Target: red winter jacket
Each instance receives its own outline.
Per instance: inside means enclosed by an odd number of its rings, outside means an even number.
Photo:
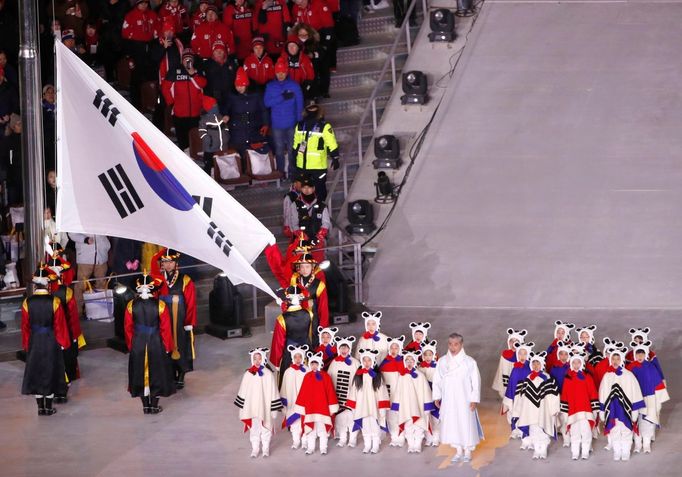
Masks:
[[[292,57],[286,53],[282,56],[287,60],[288,66],[288,74],[290,78],[299,84],[301,84],[305,81],[312,81],[315,77],[314,69],[310,58],[301,51],[297,57]]]
[[[309,0],[308,5],[303,9],[295,4],[292,9],[292,16],[294,19],[295,23],[305,23],[311,26],[318,31],[325,28],[334,28],[335,23],[332,16],[332,11],[327,4],[325,0]]]
[[[284,26],[291,24],[292,18],[285,0],[273,0],[273,4],[267,10],[263,10],[263,4],[263,0],[257,0],[253,18],[253,29],[255,33],[265,38],[265,48],[268,53],[272,55],[279,55],[284,45],[286,39]],[[261,11],[264,11],[262,16]]]
[[[265,54],[260,59],[253,53],[245,58],[243,66],[250,80],[255,83],[260,85],[264,85],[269,81],[275,78],[274,64],[269,55]]]
[[[252,31],[253,23],[253,10],[246,4],[241,7],[237,7],[233,4],[229,4],[223,13],[223,22],[233,34],[236,48],[234,52],[239,60],[244,60],[251,52]]]
[[[126,14],[122,28],[122,39],[144,42],[149,42],[155,37],[157,28],[158,18],[156,13],[150,10],[144,11],[134,8]]]
[[[206,22],[198,26],[195,30],[191,40],[191,47],[198,56],[205,59],[211,58],[213,45],[218,40],[222,41],[229,49],[229,53],[233,53],[235,50],[234,38],[232,33],[225,24],[219,21]]]
[[[198,9],[197,9],[192,16],[191,23],[190,21],[190,26],[193,31],[196,31],[196,28],[200,26],[202,24],[207,22],[206,17],[206,12],[202,12]]]
[[[174,8],[167,0],[158,10],[159,24],[159,36],[161,36],[164,22],[169,22],[173,24],[174,28],[173,32],[176,34],[180,33],[189,26],[189,20],[188,13],[185,7],[180,3]]]
[[[185,69],[181,67],[168,72],[166,79],[162,85],[162,93],[167,104],[172,106],[172,114],[177,117],[183,118],[192,117],[199,117],[202,111],[203,93],[203,88],[207,83],[206,78],[198,74],[190,76]]]

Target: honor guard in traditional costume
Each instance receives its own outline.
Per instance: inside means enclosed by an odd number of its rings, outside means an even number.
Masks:
[[[47,263],[55,263],[50,259],[56,259],[58,265],[61,269],[59,275],[61,284],[68,286],[71,286],[75,276],[74,270],[70,262],[65,255],[63,246],[59,242],[53,241],[49,243],[52,250],[52,255],[46,253],[46,259]],[[53,282],[51,287],[56,288],[59,283]],[[53,289],[49,290],[53,292]]]
[[[352,433],[353,423],[353,411],[346,406],[346,404],[352,379],[360,365],[359,361],[351,356],[351,352],[353,344],[356,340],[354,336],[343,338],[336,336],[335,341],[338,354],[333,360],[329,367],[328,372],[332,380],[339,404],[340,409],[335,419],[335,432],[338,440],[337,447],[344,447],[348,442],[349,437]]]
[[[269,457],[270,443],[277,414],[283,407],[274,374],[267,365],[267,358],[268,348],[255,348],[250,351],[251,367],[245,371],[234,403],[239,409],[239,419],[244,423],[244,432],[249,431],[252,448],[251,458],[258,457],[262,447],[262,457]]]
[[[388,337],[379,331],[381,324],[382,312],[378,311],[374,313],[364,312],[361,315],[364,320],[365,328],[365,332],[360,337],[356,346],[356,352],[355,357],[359,360],[359,349],[374,350],[378,350],[377,362],[381,363],[388,353]]]
[[[600,417],[604,424],[604,434],[610,436],[610,441],[613,451],[613,460],[629,461],[634,433],[640,412],[646,409],[639,383],[633,373],[624,368],[626,348],[617,348],[610,352],[609,360],[610,366],[602,379],[599,390],[600,412]]]
[[[357,351],[360,357],[361,367],[357,370],[353,379],[347,401],[346,406],[353,411],[353,426],[348,447],[355,447],[358,432],[362,432],[364,444],[363,453],[378,453],[380,449],[381,437],[381,432],[388,432],[386,425],[386,415],[390,407],[389,396],[381,374],[376,366],[376,360],[379,354],[378,350],[367,350],[361,349]]]
[[[581,348],[573,347],[569,359],[570,370],[565,374],[561,390],[560,399],[561,413],[570,438],[572,460],[588,459],[591,451],[591,444],[593,436],[592,432],[598,421],[599,402],[597,389],[591,376],[585,372],[585,360],[586,356]]]
[[[271,361],[279,373],[279,382],[280,386],[286,369],[291,365],[291,357],[287,350],[290,345],[297,347],[307,345],[309,349],[317,348],[317,335],[315,331],[313,313],[306,308],[307,302],[304,289],[296,286],[290,286],[285,293],[285,299],[282,305],[283,313],[276,319],[271,348]]]
[[[659,367],[649,360],[651,342],[647,340],[643,343],[631,342],[634,359],[626,368],[633,373],[639,382],[644,400],[645,407],[640,410],[637,423],[639,431],[634,437],[634,453],[640,453],[643,448],[644,453],[651,453],[651,444],[655,437],[656,428],[660,426],[660,413],[662,404],[670,400],[665,381]]]
[[[533,459],[546,459],[550,440],[555,437],[557,416],[560,411],[560,403],[559,390],[555,379],[544,371],[546,351],[536,354],[531,352],[529,358],[531,370],[530,374],[516,387],[516,393],[512,412],[516,427],[523,433],[522,441],[526,447],[534,450]]]
[[[494,378],[492,387],[498,394],[503,401],[505,395],[510,375],[516,362],[516,349],[514,346],[517,342],[523,344],[528,331],[524,329],[518,330],[511,328],[507,328],[507,348],[502,351],[500,356],[497,370]],[[505,412],[501,403],[500,408],[500,413],[506,416],[509,424],[511,425],[511,413]],[[511,437],[515,438],[519,436],[515,434]]]
[[[310,369],[306,374],[296,401],[295,411],[301,416],[307,455],[313,454],[316,446],[316,441],[319,437],[320,454],[325,455],[328,449],[328,437],[333,427],[333,418],[339,410],[339,405],[332,380],[328,373],[323,370],[324,357],[322,352],[314,353],[309,352],[307,356]]]
[[[422,349],[421,362],[418,367],[419,371],[424,374],[431,389],[437,365],[437,341],[433,340],[429,341],[425,340],[422,344]],[[439,410],[431,411],[429,419],[430,424],[425,437],[427,446],[439,447],[440,443],[440,421]]]
[[[61,278],[63,270],[63,262],[54,256],[50,260],[47,265],[54,275],[55,279],[51,282],[50,287],[52,291],[52,295],[59,298],[63,309],[67,324],[71,346],[63,351],[65,367],[68,381],[67,391],[72,382],[80,378],[80,370],[78,364],[78,353],[80,348],[84,347],[86,343],[81,330],[78,308],[73,291],[70,287],[61,282]],[[55,395],[54,403],[63,403],[67,402],[67,395]]]
[[[178,264],[180,253],[173,249],[167,248],[157,253],[152,262],[154,264],[160,261],[160,271],[154,271],[153,276],[162,279],[158,295],[160,300],[164,301],[168,307],[171,318],[171,327],[173,339],[173,349],[171,355],[173,362],[174,375],[177,389],[183,389],[185,385],[185,373],[193,371],[193,363],[195,356],[193,330],[197,323],[196,308],[196,293],[194,283],[188,275],[180,272]]]
[[[430,418],[432,413],[438,413],[432,399],[432,392],[429,383],[424,374],[419,372],[417,366],[422,351],[410,351],[404,350],[402,354],[404,367],[399,376],[391,397],[391,411],[396,415],[399,428],[399,434],[403,435],[408,445],[408,453],[420,453],[422,449],[422,443],[429,429]]]
[[[421,351],[421,346],[425,339],[426,340],[428,335],[428,331],[431,327],[431,324],[427,322],[411,322],[409,326],[411,330],[412,339],[409,343],[404,346],[404,350],[409,351]]]
[[[49,294],[48,288],[51,280],[56,278],[51,271],[41,264],[31,278],[35,289],[34,294],[23,301],[21,312],[22,347],[26,352],[26,363],[22,386],[22,394],[35,396],[38,407],[38,415],[52,415],[58,411],[53,406],[54,395],[66,395],[67,387],[64,360],[62,350],[70,348],[71,343],[63,308],[59,299]]]
[[[329,327],[329,314],[327,288],[324,282],[317,276],[318,268],[318,263],[312,254],[304,253],[299,256],[294,263],[298,270],[291,276],[290,285],[297,286],[306,290],[308,295],[309,304],[308,309],[312,311],[316,321],[316,326]]]
[[[174,349],[168,305],[157,299],[152,294],[158,283],[153,277],[145,273],[136,280],[136,291],[139,295],[127,304],[124,316],[124,328],[126,343],[129,350],[128,378],[131,397],[140,397],[144,414],[159,414],[163,409],[159,404],[159,397],[168,397],[176,392],[171,358],[169,354]]]
[[[296,401],[304,378],[307,372],[304,360],[309,349],[307,345],[298,346],[288,345],[287,350],[291,357],[292,363],[289,367],[283,374],[282,384],[280,392],[281,399],[285,415],[283,424],[283,428],[288,427],[292,436],[292,449],[298,449],[301,445],[301,441],[303,432],[301,418],[301,414],[295,412]]]
[[[402,335],[400,337],[394,338],[388,338],[388,354],[379,366],[379,368],[389,395],[391,400],[400,375],[404,368],[402,352],[406,336]],[[398,419],[398,415],[390,409],[387,414],[388,429],[391,437],[390,447],[402,447],[405,441],[404,437],[400,433]]]

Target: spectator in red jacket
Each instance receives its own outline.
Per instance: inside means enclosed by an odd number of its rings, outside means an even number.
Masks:
[[[301,49],[300,45],[297,41],[291,40],[287,42],[285,51],[277,62],[285,62],[288,67],[288,76],[300,85],[303,91],[304,97],[311,100],[312,88],[312,83],[315,78],[314,68],[310,59]]]
[[[130,86],[131,102],[134,106],[139,106],[139,87],[142,82],[153,79],[156,73],[152,63],[149,58],[151,43],[157,33],[157,24],[158,18],[155,12],[150,10],[148,0],[137,0],[135,7],[126,14],[122,29],[122,35],[124,42],[124,51],[133,58],[134,66],[131,75],[131,82]]]
[[[251,84],[252,89],[258,91],[263,91],[267,82],[271,81],[275,76],[274,64],[272,59],[269,55],[265,54],[265,43],[263,37],[255,37],[252,41],[252,49],[253,53],[248,56],[244,61],[243,67],[246,72]]]
[[[321,45],[326,51],[327,60],[331,69],[336,70],[337,41],[334,29],[335,23],[333,15],[334,11],[329,5],[327,0],[294,0],[294,5],[292,8],[292,15],[296,23],[306,23],[319,32]],[[338,13],[338,5],[335,5],[336,10]]]
[[[267,53],[274,57],[280,56],[286,40],[286,28],[291,25],[292,19],[285,0],[257,0],[253,22],[253,29],[255,33],[261,36],[265,39],[265,46]]]
[[[232,33],[223,22],[218,21],[217,7],[214,5],[209,5],[206,15],[206,22],[198,26],[195,30],[191,40],[191,47],[201,59],[209,59],[212,55],[212,48],[214,43],[221,41],[228,46],[230,52],[235,52],[234,38]]]
[[[252,31],[253,25],[253,10],[246,2],[246,0],[234,0],[234,3],[229,3],[223,13],[223,21],[228,28],[232,31],[236,46],[235,54],[241,62],[251,53],[251,43],[253,35]]]
[[[209,4],[210,2],[207,0],[200,0],[199,5],[197,9],[194,13],[192,17],[191,24],[191,28],[194,32],[197,27],[206,22],[206,18]]]
[[[203,76],[199,75],[194,63],[194,52],[190,49],[184,49],[182,56],[182,64],[177,68],[169,71],[164,82],[162,92],[167,105],[172,106],[172,115],[178,146],[183,151],[189,147],[189,131],[193,128],[197,128],[202,110],[203,98],[203,90],[207,82]]]
[[[179,35],[189,28],[189,19],[188,12],[184,5],[178,0],[166,0],[161,6],[158,11],[159,20],[159,24],[162,25],[166,22],[170,22],[173,26],[173,32],[175,35]]]

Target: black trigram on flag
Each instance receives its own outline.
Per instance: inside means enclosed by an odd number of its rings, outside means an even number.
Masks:
[[[212,220],[206,233],[213,239],[217,245],[228,258],[233,245],[221,230],[217,226]]]
[[[118,114],[119,116],[120,112],[113,104],[111,100],[107,98],[102,90],[96,90],[96,95],[93,101],[93,104],[108,121],[112,127],[116,125]]]
[[[210,197],[202,197],[197,195],[193,195],[192,197],[208,216],[211,217],[212,205],[212,200],[214,200]]]
[[[119,164],[112,168],[108,169],[105,173],[100,174],[98,177],[121,218],[124,218],[140,209],[144,206],[122,166]]]

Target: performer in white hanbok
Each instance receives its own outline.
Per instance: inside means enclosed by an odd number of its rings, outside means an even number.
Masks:
[[[477,406],[480,401],[480,374],[475,360],[466,354],[463,347],[463,336],[453,332],[448,339],[448,352],[438,360],[433,382],[433,399],[440,409],[441,431],[441,442],[450,445],[456,449],[456,453],[451,462],[463,461],[468,463],[471,459],[471,453],[483,437],[483,433],[477,411]]]
[[[350,408],[346,407],[346,402],[349,392],[352,380],[357,370],[360,366],[360,362],[351,356],[351,352],[352,346],[355,341],[355,337],[351,336],[346,338],[335,336],[335,343],[338,350],[338,354],[330,364],[328,373],[331,377],[337,396],[340,408],[339,412],[335,418],[335,432],[338,440],[337,447],[343,447],[347,444],[351,447],[355,447],[356,443],[354,440],[349,441],[349,437],[353,435],[352,431],[353,425],[353,412]]]
[[[283,424],[283,428],[289,427],[292,437],[292,448],[297,449],[301,446],[301,442],[303,430],[301,420],[301,415],[294,410],[296,401],[304,378],[307,371],[304,365],[304,359],[309,349],[307,345],[298,346],[288,345],[287,350],[290,354],[292,359],[292,364],[284,373],[280,392],[282,403],[285,409],[285,420]]]
[[[377,360],[377,364],[381,363],[388,353],[388,336],[380,332],[382,313],[380,310],[375,313],[363,312],[362,315],[365,325],[365,332],[360,337],[356,346],[355,358],[360,360],[359,349],[370,350],[378,350]]]
[[[433,378],[435,374],[437,365],[437,340],[425,341],[422,345],[422,360],[419,366],[419,370],[424,374],[430,387],[432,388]],[[438,409],[434,409],[431,413],[429,418],[430,422],[429,429],[426,435],[425,445],[429,446],[438,447],[440,444],[440,422]]]

